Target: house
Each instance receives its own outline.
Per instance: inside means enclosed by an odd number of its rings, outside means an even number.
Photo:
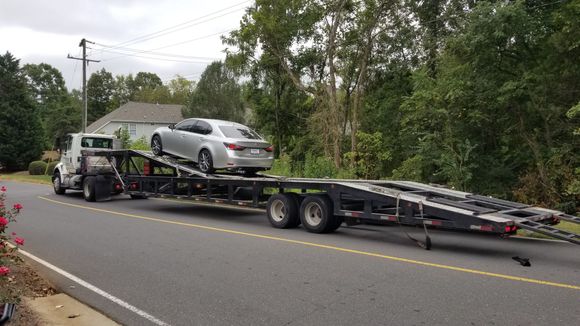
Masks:
[[[117,109],[111,112],[89,125],[86,129],[87,133],[115,134],[121,128],[125,128],[129,133],[130,139],[134,141],[144,136],[148,141],[156,128],[178,122],[184,119],[182,113],[182,105],[164,104],[157,104],[134,102],[128,102]]]

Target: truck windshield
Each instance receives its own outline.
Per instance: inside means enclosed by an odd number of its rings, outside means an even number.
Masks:
[[[257,139],[261,139],[261,137],[254,131],[248,128],[246,128],[238,126],[219,126],[219,128],[222,132],[227,138],[234,138]]]
[[[112,139],[104,138],[96,138],[84,137],[81,142],[81,146],[87,148],[101,148],[108,149],[112,148]]]

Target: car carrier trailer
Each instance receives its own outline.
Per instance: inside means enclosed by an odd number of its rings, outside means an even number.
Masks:
[[[558,229],[551,226],[563,220],[579,224],[580,218],[562,212],[415,182],[404,181],[289,178],[262,174],[254,177],[247,177],[231,173],[203,174],[191,163],[167,156],[156,156],[147,151],[129,150],[86,150],[82,152],[80,173],[83,177],[83,197],[89,201],[108,201],[112,193],[123,192],[136,200],[151,197],[169,197],[246,207],[265,208],[269,222],[276,228],[294,228],[301,224],[308,232],[325,233],[334,231],[344,223],[350,225],[363,223],[414,226],[421,226],[426,234],[425,242],[412,239],[426,249],[431,247],[428,228],[486,233],[504,237],[514,235],[518,229],[525,229],[580,245],[580,235]],[[103,172],[87,165],[97,157],[107,160],[111,168]]]

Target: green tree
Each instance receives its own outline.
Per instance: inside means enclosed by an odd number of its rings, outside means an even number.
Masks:
[[[178,74],[174,79],[170,80],[167,87],[171,95],[171,99],[168,103],[178,104],[183,105],[187,105],[190,98],[195,88],[195,82],[188,80]]]
[[[113,109],[115,104],[113,100],[113,96],[115,89],[115,81],[111,73],[106,71],[104,68],[92,74],[87,83],[87,98],[88,104],[87,123],[89,124],[95,121],[109,112]]]
[[[81,126],[81,104],[77,102],[68,94],[63,77],[59,70],[47,64],[44,63],[40,64],[30,64],[24,65],[23,70],[26,76],[31,92],[36,100],[41,119],[45,133],[46,144],[49,147],[53,146],[56,139],[67,133],[79,131]]]
[[[0,168],[8,170],[24,169],[30,161],[38,159],[42,153],[43,147],[43,132],[39,114],[25,77],[23,70],[19,67],[19,60],[14,57],[7,51],[4,55],[0,56]]]
[[[192,117],[222,119],[232,121],[243,122],[244,118],[244,110],[241,99],[241,91],[236,78],[232,71],[227,68],[221,61],[216,61],[207,66],[202,75],[191,97],[189,105],[185,107],[183,113],[185,117]]]

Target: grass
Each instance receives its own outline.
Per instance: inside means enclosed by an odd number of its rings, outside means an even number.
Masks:
[[[16,172],[18,173],[6,174],[0,174],[0,181],[3,180],[26,182],[41,184],[46,184],[51,185],[52,183],[51,176],[49,175],[30,175],[26,173]]]

